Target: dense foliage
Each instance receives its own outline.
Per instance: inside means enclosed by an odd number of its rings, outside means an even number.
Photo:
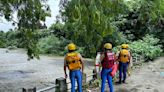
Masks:
[[[155,37],[159,38],[161,43],[163,42],[162,38],[164,37],[161,35],[158,36],[159,33],[163,33],[162,31],[163,29],[163,25],[160,21],[162,20],[163,16],[164,3],[160,3],[164,1],[162,0],[134,0],[136,1],[130,0],[105,0],[101,1],[93,0],[87,1],[89,0],[61,0],[61,12],[62,18],[65,23],[64,27],[65,32],[67,35],[67,39],[71,40],[80,46],[85,47],[84,51],[85,51],[86,56],[92,57],[91,56],[97,51],[102,48],[102,45],[106,42],[110,42],[115,46],[129,41],[134,41],[140,39],[148,33],[151,34],[155,34]]]
[[[17,47],[26,48],[28,52],[29,58],[38,57],[39,51],[42,53],[50,53],[63,55],[66,51],[66,45],[70,42],[74,42],[78,46],[78,51],[82,53],[86,57],[95,57],[96,51],[101,51],[104,43],[108,42],[112,43],[114,47],[118,46],[123,43],[129,43],[131,51],[135,54],[141,55],[148,59],[152,59],[160,55],[162,46],[164,47],[164,0],[60,0],[60,12],[59,19],[47,29],[42,29],[44,25],[45,17],[50,15],[50,11],[49,7],[46,3],[47,0],[0,0],[0,16],[5,18],[7,20],[13,22],[13,25],[17,25],[18,29],[7,32],[0,32],[0,47],[16,46]],[[17,20],[13,20],[13,14],[16,12]],[[149,33],[151,35],[145,35]],[[117,51],[117,48],[113,49]],[[59,21],[61,18],[62,22]]]
[[[116,37],[119,39],[120,37],[116,27],[114,24],[114,21],[117,20],[118,17],[121,17],[121,13],[122,14],[126,13],[126,7],[124,3],[123,4],[124,0],[70,0],[72,1],[66,0],[61,0],[61,12],[62,18],[65,23],[65,25],[64,27],[67,35],[67,39],[69,39],[76,43],[78,45],[84,47],[85,55],[89,57],[96,53],[97,49],[97,48],[101,48],[102,43],[109,41],[114,44],[116,44],[115,40],[117,40]],[[110,38],[112,39],[107,39]]]
[[[40,39],[38,45],[39,45],[40,53],[45,54],[51,54],[64,55],[66,52],[65,48],[66,48],[67,43],[68,45],[68,41],[66,40],[67,39],[61,38],[60,39],[53,35],[50,35],[46,37]]]
[[[154,39],[152,35],[147,35],[141,40],[135,41],[130,44],[130,50],[134,53],[132,54],[137,54],[142,56],[146,59],[144,60],[152,60],[157,57],[161,55],[162,49],[161,50],[161,45],[157,45],[159,41],[159,39],[155,38]]]
[[[160,39],[160,43],[164,45],[164,37],[163,39],[164,31],[164,17],[164,0],[131,0],[125,3],[129,6],[129,8],[130,10],[127,16],[124,17],[124,21],[118,25],[120,31],[122,31],[126,36],[127,34],[127,38],[134,41],[140,39],[147,34],[154,34],[156,38],[158,38]]]
[[[132,56],[137,57],[135,56],[140,56],[144,57],[144,59],[145,61],[152,60],[161,55],[161,54],[163,50],[161,49],[161,45],[158,45],[159,41],[159,40],[158,38],[154,38],[154,36],[152,35],[146,35],[146,36],[139,40],[135,41],[129,43],[129,48],[132,54]],[[117,46],[119,47],[114,47],[113,51],[117,53],[120,49],[121,51],[121,46]]]
[[[35,30],[40,29],[41,26],[43,25],[40,23],[45,21],[45,17],[50,15],[49,9],[50,10],[48,5],[46,4],[46,0],[0,0],[0,16],[5,18],[7,20],[13,22],[13,25],[17,25],[19,30],[21,34],[20,40],[21,38],[25,45],[25,48],[27,48],[27,53],[30,58],[37,57],[38,59],[38,52],[36,44],[37,44],[38,40],[35,34],[36,34]],[[17,19],[15,20],[13,19],[14,13],[17,17],[16,17]]]
[[[0,31],[0,47],[3,48],[11,46],[17,47],[21,48],[19,47],[23,47],[21,44],[21,42],[18,36],[19,36],[19,33],[20,32],[11,30],[7,32]]]

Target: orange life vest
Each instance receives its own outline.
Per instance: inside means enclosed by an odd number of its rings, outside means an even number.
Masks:
[[[77,70],[81,68],[81,64],[80,60],[81,60],[78,54],[79,53],[73,52],[69,53],[67,53],[66,56],[66,60],[69,70]]]
[[[124,49],[123,48],[120,52],[119,57],[119,61],[124,63],[129,62],[130,56],[130,52],[128,50]]]

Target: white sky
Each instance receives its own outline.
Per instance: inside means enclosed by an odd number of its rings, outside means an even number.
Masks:
[[[60,0],[49,0],[48,3],[50,7],[51,11],[51,17],[47,17],[46,20],[46,24],[48,27],[55,22],[56,18],[56,15],[60,14],[59,13],[59,4]],[[1,19],[0,22],[0,30],[7,31],[12,28],[13,30],[14,27],[14,25],[13,27],[11,23],[6,21],[4,18],[0,18]]]

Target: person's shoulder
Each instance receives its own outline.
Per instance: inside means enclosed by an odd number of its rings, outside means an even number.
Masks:
[[[65,58],[68,54],[68,52],[64,54],[64,56]]]
[[[122,49],[117,52],[121,53],[123,49]]]
[[[83,57],[82,56],[79,52],[75,52],[77,56],[78,55],[79,57]]]
[[[107,52],[101,52],[100,57],[103,58],[105,57],[105,53]]]
[[[104,55],[106,53],[104,52],[100,52],[100,55]]]
[[[81,54],[77,52],[78,53],[76,54],[81,56]]]
[[[131,54],[131,50],[129,49],[128,50]]]

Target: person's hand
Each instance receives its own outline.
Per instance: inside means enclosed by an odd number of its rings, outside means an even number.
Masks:
[[[67,74],[65,74],[65,78],[69,77],[67,75]]]
[[[82,74],[84,73],[82,68],[81,70],[80,70]]]

